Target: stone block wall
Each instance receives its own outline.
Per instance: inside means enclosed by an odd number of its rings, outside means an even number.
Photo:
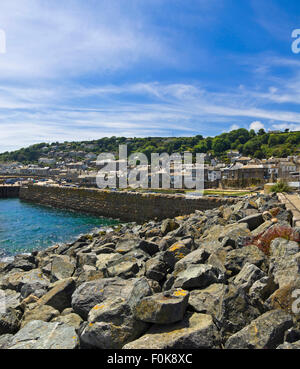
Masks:
[[[20,187],[20,199],[44,205],[49,205],[58,208],[73,210],[111,218],[119,219],[125,221],[134,221],[141,223],[153,219],[163,219],[191,213],[197,210],[205,210],[215,208],[224,205],[231,205],[238,200],[207,197],[193,199],[187,198],[183,195],[176,195],[124,192],[106,190],[82,188],[52,187],[32,185]]]

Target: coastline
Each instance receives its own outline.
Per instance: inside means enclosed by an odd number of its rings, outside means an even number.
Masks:
[[[128,348],[134,349],[149,348],[159,349],[170,348],[253,348],[252,325],[256,326],[262,339],[257,348],[275,348],[281,345],[289,345],[284,336],[289,329],[297,329],[297,314],[293,313],[290,298],[283,309],[278,302],[282,292],[289,286],[288,294],[292,294],[299,281],[297,258],[300,238],[299,230],[292,228],[292,215],[278,199],[276,195],[270,196],[249,196],[230,206],[225,206],[158,221],[149,221],[143,224],[122,224],[112,231],[106,230],[97,234],[80,236],[76,241],[69,244],[56,245],[29,255],[17,255],[12,263],[2,263],[0,269],[0,287],[4,293],[9,306],[6,314],[0,316],[0,347],[16,349],[23,348],[83,348],[113,349]],[[269,249],[263,249],[258,241],[266,240],[267,236]],[[31,333],[38,331],[43,333],[31,339]],[[281,250],[288,251],[284,258],[277,253]],[[55,333],[53,339],[47,337],[50,331]]]

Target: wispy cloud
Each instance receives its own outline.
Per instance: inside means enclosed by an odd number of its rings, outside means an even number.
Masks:
[[[257,36],[252,29],[252,47],[262,39],[269,41],[273,32],[275,41],[284,42],[289,50],[289,41],[280,37],[280,27],[265,15],[265,9],[258,0],[250,1],[254,10],[245,34],[235,34],[236,26],[231,29],[233,13],[237,19],[241,5],[233,6],[222,0],[186,2],[174,0],[144,2],[137,0],[85,0],[50,0],[2,0],[0,4],[0,28],[5,29],[7,37],[7,54],[0,56],[0,152],[43,141],[55,141],[93,139],[111,135],[134,136],[151,136],[192,135],[198,133],[205,135],[214,135],[232,128],[243,127],[248,128],[253,121],[258,121],[267,128],[283,128],[300,129],[300,58],[282,53],[271,47],[266,50],[258,47],[256,52],[244,50],[247,45],[248,29],[257,26]],[[280,12],[274,6],[272,13],[276,19],[280,18]],[[236,46],[243,39],[242,52]]]

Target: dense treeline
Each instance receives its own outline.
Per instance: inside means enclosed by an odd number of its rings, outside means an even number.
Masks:
[[[92,141],[55,143],[50,144],[42,143],[38,144],[12,152],[6,152],[0,155],[0,162],[11,162],[16,161],[24,163],[36,163],[38,158],[47,156],[51,152],[51,157],[55,151],[59,157],[62,152],[81,151],[98,154],[102,152],[108,152],[117,153],[119,144],[127,144],[129,154],[133,152],[141,152],[150,157],[151,152],[155,152],[160,153],[165,152],[169,153],[189,151],[193,153],[210,153],[215,156],[225,159],[227,151],[231,149],[236,150],[245,155],[257,158],[267,158],[272,156],[279,157],[285,157],[295,154],[300,145],[300,132],[296,132],[268,133],[261,129],[257,133],[253,130],[248,130],[241,128],[227,133],[223,133],[215,137],[204,137],[200,135],[189,137],[157,137],[135,138],[116,137],[104,138]]]

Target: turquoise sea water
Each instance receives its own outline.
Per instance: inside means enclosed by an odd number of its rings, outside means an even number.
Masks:
[[[39,249],[45,248],[54,244],[61,243],[70,242],[74,240],[81,234],[85,234],[102,227],[117,224],[117,221],[111,219],[101,218],[84,214],[50,208],[23,202],[18,199],[0,199],[0,258],[11,256],[20,253],[24,253]]]

